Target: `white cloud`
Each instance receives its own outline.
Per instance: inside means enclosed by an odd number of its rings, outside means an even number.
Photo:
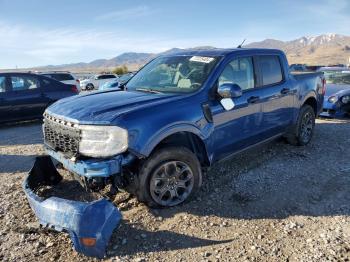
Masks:
[[[95,19],[97,21],[101,21],[112,20],[116,21],[117,20],[134,19],[140,17],[148,16],[153,14],[157,11],[151,9],[147,6],[137,6],[133,8],[119,10],[110,12],[96,16]]]
[[[52,64],[55,65],[59,64],[83,62],[89,62],[95,59],[106,58],[112,58],[124,52],[151,52],[158,53],[174,47],[181,47],[185,48],[190,47],[207,45],[211,45],[232,47],[231,43],[240,43],[241,39],[236,40],[229,37],[221,37],[217,39],[210,37],[210,35],[201,37],[185,38],[158,36],[153,36],[140,32],[123,31],[117,28],[113,31],[93,29],[85,29],[73,27],[69,28],[59,28],[53,29],[42,27],[31,27],[24,25],[6,23],[0,20],[0,35],[3,36],[0,42],[0,68],[13,68],[17,66],[20,68]]]

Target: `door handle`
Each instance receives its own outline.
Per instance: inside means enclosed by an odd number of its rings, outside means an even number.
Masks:
[[[247,102],[252,104],[257,102],[261,99],[260,98],[259,96],[251,96],[251,97],[247,99]]]
[[[290,91],[290,89],[288,88],[284,88],[279,92],[282,94],[288,94]]]

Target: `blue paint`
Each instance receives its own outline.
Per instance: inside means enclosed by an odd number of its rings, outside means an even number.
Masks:
[[[106,248],[113,231],[119,224],[122,217],[118,209],[110,202],[105,199],[101,199],[93,202],[85,202],[75,201],[54,197],[50,197],[45,199],[35,194],[35,189],[40,185],[50,185],[59,183],[62,178],[57,172],[48,156],[37,157],[33,167],[28,176],[23,183],[23,188],[30,205],[38,219],[41,225],[60,231],[65,231],[69,233],[76,251],[84,254],[88,256],[103,258],[105,254]],[[84,246],[80,241],[81,237],[96,238],[96,244],[91,247]]]
[[[323,112],[319,115],[326,117],[340,117],[344,116],[345,113],[350,114],[350,102],[344,105],[341,101],[342,97],[346,96],[350,96],[350,85],[342,84],[327,84],[326,88],[326,92],[325,99],[323,105]],[[335,96],[338,100],[334,103],[330,103],[329,98]]]
[[[317,103],[317,114],[322,111],[323,97],[321,79],[322,73],[314,73],[302,75],[291,75],[286,57],[282,51],[266,49],[246,49],[221,49],[181,52],[174,55],[209,56],[219,57],[219,61],[206,80],[200,88],[192,93],[180,94],[173,93],[161,94],[147,93],[135,91],[109,91],[92,93],[60,100],[48,108],[47,112],[61,118],[67,119],[82,124],[109,125],[117,125],[129,131],[128,150],[140,156],[148,157],[159,142],[168,136],[178,132],[188,132],[193,134],[203,141],[210,164],[223,158],[230,154],[284,131],[296,122],[299,110],[308,98],[313,98]],[[216,81],[228,63],[233,59],[244,56],[258,57],[261,55],[275,55],[279,57],[284,77],[282,83],[253,89],[242,93],[242,97],[234,99],[236,105],[234,109],[226,112],[215,95]],[[205,118],[202,107],[202,103],[208,103],[213,117],[213,122],[208,122]],[[260,96],[260,101],[255,104],[248,103],[247,99],[252,96]],[[280,94],[285,87],[291,90],[286,94]]]
[[[46,153],[55,159],[59,162],[62,163],[65,168],[77,174],[88,178],[97,177],[103,177],[107,178],[113,174],[117,174],[121,172],[122,156],[119,155],[107,160],[103,159],[97,160],[93,159],[87,160],[78,160],[74,163],[72,160],[68,159],[60,152],[56,152],[49,148],[46,148]]]

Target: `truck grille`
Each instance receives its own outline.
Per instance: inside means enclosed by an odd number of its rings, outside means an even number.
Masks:
[[[44,140],[47,145],[56,151],[60,151],[65,155],[70,158],[78,155],[79,144],[80,138],[80,132],[76,124],[57,118],[45,113],[44,116],[44,123],[43,128],[44,136]]]

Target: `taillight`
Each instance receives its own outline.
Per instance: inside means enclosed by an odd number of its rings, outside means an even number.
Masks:
[[[325,95],[326,91],[326,80],[327,79],[323,78],[322,83],[322,94]]]
[[[79,93],[79,88],[78,90],[77,86],[72,86],[71,90],[76,93]]]
[[[76,81],[79,85],[80,84],[80,80],[78,79],[76,79]]]

